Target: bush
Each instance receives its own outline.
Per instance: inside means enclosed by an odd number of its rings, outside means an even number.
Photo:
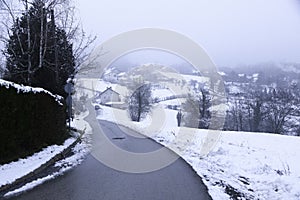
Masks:
[[[28,156],[36,152],[49,145],[60,144],[68,137],[65,120],[66,119],[65,106],[61,105],[54,97],[44,92],[36,93],[23,91],[18,88],[12,86],[8,87],[0,84],[0,111],[1,115],[0,120],[0,164],[1,164],[16,160],[20,158]]]

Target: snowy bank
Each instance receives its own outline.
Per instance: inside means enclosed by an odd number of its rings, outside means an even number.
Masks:
[[[0,187],[4,185],[10,184],[14,182],[16,180],[32,172],[37,169],[50,160],[56,155],[61,153],[65,149],[71,145],[76,139],[72,138],[70,138],[65,141],[63,145],[52,145],[33,155],[23,159],[20,159],[17,161],[6,164],[0,166]]]

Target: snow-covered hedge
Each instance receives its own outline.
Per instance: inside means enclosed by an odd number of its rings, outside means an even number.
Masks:
[[[49,145],[62,143],[67,136],[65,121],[66,118],[65,113],[65,107],[63,104],[63,98],[52,94],[49,92],[40,88],[35,88],[24,86],[1,80],[0,81],[0,111],[1,115],[0,120],[0,164],[15,160],[21,157],[27,156]]]
[[[2,79],[0,79],[0,86],[3,86],[7,88],[8,90],[11,86],[12,87],[16,89],[17,89],[18,93],[30,93],[30,92],[35,94],[38,93],[45,93],[49,95],[55,99],[60,105],[64,105],[62,103],[63,97],[62,97],[58,95],[54,95],[50,92],[42,88],[35,88],[33,87],[20,85],[9,81],[6,81]]]

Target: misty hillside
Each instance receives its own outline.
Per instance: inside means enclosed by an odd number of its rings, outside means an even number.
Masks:
[[[286,64],[265,64],[250,66],[246,66],[234,68],[220,68],[221,73],[225,84],[226,91],[228,95],[228,103],[229,107],[227,120],[224,128],[229,130],[263,132],[279,133],[289,135],[300,135],[300,113],[299,109],[300,101],[300,65],[298,64],[284,63]],[[251,118],[258,122],[256,126],[255,124],[246,122]]]
[[[223,68],[219,69],[219,74],[223,77],[226,96],[221,104],[225,103],[227,107],[225,124],[224,125],[224,130],[236,131],[259,132],[266,132],[287,135],[300,135],[300,78],[299,80],[300,73],[298,73],[299,65],[295,64],[283,64],[279,65],[271,64],[267,64],[236,68]],[[204,96],[209,99],[213,99],[213,92],[210,88],[211,81],[209,77],[201,76],[201,73],[195,71],[193,75],[181,74],[172,68],[157,64],[144,64],[138,66],[127,72],[122,72],[115,68],[110,69],[103,77],[104,80],[118,84],[133,89],[138,85],[144,82],[155,83],[155,87],[163,89],[164,88],[174,92],[177,88],[177,94],[173,93],[173,99],[178,95],[191,95],[193,99],[187,99],[190,103],[201,102]],[[189,109],[188,103],[184,103],[186,111],[186,116],[190,116],[188,112],[192,112],[193,109]],[[207,112],[212,109],[211,102],[207,102]],[[205,122],[208,126],[210,119],[209,113]],[[197,117],[191,116],[191,119],[197,120]],[[180,108],[180,104],[174,107]],[[170,108],[175,105],[169,105]]]
[[[267,85],[276,84],[277,87],[285,88],[290,87],[292,83],[299,88],[300,74],[300,64],[294,63],[276,64],[272,64],[269,63],[265,64],[246,66],[242,66],[234,68],[228,68],[222,67],[218,69],[226,74],[223,77],[224,81],[231,81],[245,83],[252,83],[254,82],[259,85]],[[252,76],[257,74],[257,79],[253,79]]]

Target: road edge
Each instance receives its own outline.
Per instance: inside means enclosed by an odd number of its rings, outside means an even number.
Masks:
[[[71,152],[72,148],[74,148],[80,141],[81,143],[81,138],[83,134],[83,131],[74,129],[73,131],[74,131],[80,134],[80,136],[76,138],[77,139],[73,142],[61,152],[52,157],[52,158],[33,171],[17,179],[13,182],[5,185],[2,185],[0,188],[0,193],[2,193],[6,191],[8,191],[16,185],[17,185],[23,182],[27,182],[27,180],[46,169],[48,167],[52,165],[59,160],[60,160],[66,157],[67,154]]]

